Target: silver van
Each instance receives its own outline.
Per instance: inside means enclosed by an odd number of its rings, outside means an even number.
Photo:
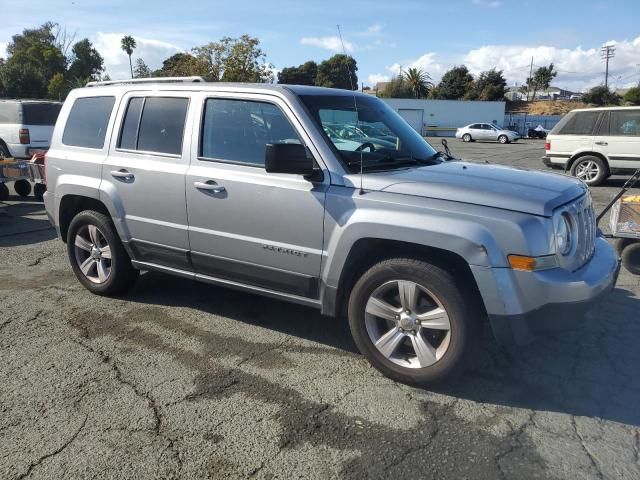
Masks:
[[[347,317],[357,348],[384,374],[405,382],[424,384],[442,380],[460,370],[472,349],[480,344],[478,330],[487,319],[497,340],[506,345],[521,345],[540,335],[574,326],[614,286],[619,268],[618,258],[606,240],[598,236],[590,193],[582,182],[561,175],[458,161],[434,149],[396,113],[376,97],[349,91],[304,86],[192,82],[166,83],[146,80],[102,83],[71,92],[61,111],[46,159],[46,210],[67,248],[70,265],[81,284],[98,295],[113,295],[127,291],[142,270],[151,270],[302,304],[332,316]],[[326,133],[339,122],[372,133],[345,142]],[[380,131],[385,141],[370,140]]]

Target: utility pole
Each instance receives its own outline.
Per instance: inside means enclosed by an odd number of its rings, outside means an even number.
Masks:
[[[615,45],[604,45],[601,49],[601,57],[605,62],[606,65],[605,70],[605,87],[608,88],[609,64],[609,60],[615,56]]]
[[[530,73],[529,78],[527,82],[527,102],[529,101],[529,97],[530,85],[532,82],[533,81],[532,77],[533,59],[533,55],[531,59],[530,69]],[[536,99],[531,99],[534,100]]]

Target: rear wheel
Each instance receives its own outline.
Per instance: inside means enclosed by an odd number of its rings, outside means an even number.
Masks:
[[[508,137],[505,135],[500,135],[498,138],[499,143],[504,144],[508,143]]]
[[[607,178],[608,170],[607,166],[603,160],[598,157],[592,156],[584,156],[574,162],[571,168],[570,173],[581,180],[589,186],[595,186],[599,185]]]
[[[444,269],[418,260],[398,258],[384,261],[374,266],[361,277],[353,288],[349,302],[348,314],[350,327],[355,343],[373,366],[390,378],[408,383],[425,385],[435,383],[451,377],[460,370],[471,346],[473,319],[468,309],[470,302],[465,300],[454,277]]]
[[[39,201],[43,201],[43,196],[46,191],[46,184],[36,183],[34,186],[34,197]]]
[[[623,266],[631,273],[635,275],[640,275],[640,241],[631,241],[625,245],[621,252],[621,261]]]
[[[14,188],[16,192],[19,195],[23,197],[27,197],[31,192],[32,188],[30,183],[26,180],[18,180],[14,182]]]
[[[67,247],[69,259],[74,273],[83,286],[93,293],[106,296],[115,295],[124,291],[132,285],[138,276],[138,270],[134,269],[109,217],[101,213],[87,210],[80,213],[72,220],[67,233]]]
[[[467,133],[463,135],[462,138],[464,142],[468,142],[467,143],[472,141],[472,138],[470,134]]]

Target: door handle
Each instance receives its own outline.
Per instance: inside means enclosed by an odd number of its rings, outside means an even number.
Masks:
[[[225,187],[218,184],[211,180],[205,182],[200,182],[198,181],[194,182],[194,185],[197,189],[209,191],[217,194],[222,193],[226,191]]]
[[[595,142],[596,145],[605,146],[609,145],[608,144],[608,143],[603,141],[602,141]]]
[[[126,180],[132,180],[134,179],[134,175],[126,170],[125,169],[122,169],[118,170],[113,170],[109,173],[115,178]]]

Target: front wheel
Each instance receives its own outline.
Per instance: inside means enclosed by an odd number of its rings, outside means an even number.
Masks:
[[[640,275],[640,241],[630,241],[622,248],[621,255],[621,262],[624,267],[631,273],[635,275]]]
[[[507,136],[505,135],[500,135],[498,138],[499,143],[504,144],[508,143],[509,141]]]
[[[68,256],[73,270],[80,283],[91,292],[100,295],[110,296],[123,292],[131,286],[138,276],[138,270],[134,269],[109,217],[99,212],[87,210],[80,213],[73,218],[69,227],[67,235],[67,246]]]
[[[379,263],[371,268],[358,280],[351,293],[348,309],[348,315],[351,332],[357,346],[373,366],[392,379],[407,383],[424,385],[436,383],[451,377],[460,370],[471,347],[472,327],[474,320],[467,306],[473,302],[465,301],[455,278],[447,271],[437,266],[414,259],[391,259]]]

